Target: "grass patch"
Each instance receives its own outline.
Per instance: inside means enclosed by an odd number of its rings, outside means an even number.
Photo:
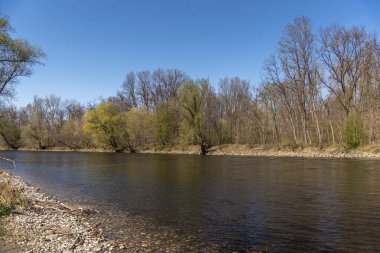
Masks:
[[[1,220],[0,221],[0,239],[4,237],[5,235],[6,237],[6,230],[4,226],[4,222]]]
[[[4,182],[0,182],[0,217],[7,216],[15,209],[18,207],[24,207],[26,203],[26,202],[22,195],[22,191],[13,187],[12,186],[9,180]]]

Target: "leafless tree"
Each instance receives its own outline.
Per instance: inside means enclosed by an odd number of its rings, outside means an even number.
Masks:
[[[139,97],[141,105],[146,108],[149,109],[151,108],[152,96],[152,87],[151,76],[149,71],[143,71],[137,73],[138,82],[137,93]]]
[[[125,100],[126,103],[128,107],[137,107],[136,91],[136,87],[135,82],[136,84],[136,78],[134,72],[129,72],[126,76],[126,78],[124,82],[122,84],[121,94]]]
[[[368,44],[372,39],[373,35],[369,35],[363,27],[353,27],[349,29],[335,24],[320,31],[321,45],[319,52],[322,63],[324,67],[325,78],[321,78],[322,82],[335,97],[346,113],[347,117],[352,110],[356,110],[360,81],[364,77],[366,65],[366,55]]]

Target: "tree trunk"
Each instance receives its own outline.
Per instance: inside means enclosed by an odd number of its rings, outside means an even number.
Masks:
[[[209,152],[208,150],[210,147],[211,146],[205,143],[203,141],[200,146],[201,146],[201,153],[199,154],[203,155],[207,155],[208,151]]]

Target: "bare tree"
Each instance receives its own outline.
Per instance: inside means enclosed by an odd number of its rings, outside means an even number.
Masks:
[[[294,95],[289,87],[289,83],[285,82],[280,64],[275,56],[271,56],[264,64],[263,71],[264,69],[265,81],[267,83],[272,84],[271,91],[270,95],[271,95],[279,105],[280,106],[276,106],[284,111],[283,115],[292,132],[292,141],[297,145],[299,144],[298,137],[298,133],[296,123],[297,121],[296,108],[294,104],[295,100],[293,98]]]
[[[347,117],[352,110],[356,110],[359,84],[364,75],[366,66],[365,62],[368,43],[373,37],[373,35],[369,35],[363,27],[353,27],[349,29],[338,25],[333,25],[321,30],[320,34],[321,40],[321,46],[319,52],[322,63],[324,67],[324,71],[326,78],[321,78],[322,82],[335,97],[344,110]]]
[[[153,89],[153,100],[156,106],[162,102],[167,102],[171,99],[178,99],[178,93],[180,88],[184,81],[188,78],[185,73],[179,70],[175,69],[169,69],[165,70],[161,69],[157,69],[152,73]]]
[[[251,103],[250,84],[248,81],[237,78],[225,78],[219,81],[219,86],[220,98],[223,105],[224,115],[227,122],[227,128],[228,134],[227,141],[234,143],[247,143],[248,139],[247,138],[248,136],[243,132],[249,128],[249,121],[247,118],[251,112]]]
[[[122,87],[121,94],[124,98],[128,107],[137,107],[136,91],[136,87],[135,82],[136,84],[136,78],[134,72],[129,72],[126,76],[126,78],[122,84]]]
[[[137,73],[138,82],[137,93],[139,97],[141,105],[148,109],[152,108],[151,107],[152,97],[152,86],[150,72],[148,71],[143,71]]]
[[[75,100],[66,100],[63,105],[66,112],[65,115],[66,113],[67,120],[75,119],[77,120],[81,120],[84,115],[86,111],[85,107],[82,104]]]

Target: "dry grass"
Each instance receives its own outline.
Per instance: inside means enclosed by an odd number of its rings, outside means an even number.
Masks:
[[[363,146],[357,148],[358,151],[366,152],[371,153],[380,153],[380,144],[371,144]]]
[[[10,215],[11,211],[16,209],[19,208],[25,207],[26,203],[25,199],[23,198],[21,189],[16,189],[18,188],[13,187],[9,180],[5,180],[7,181],[0,182],[0,217]]]

